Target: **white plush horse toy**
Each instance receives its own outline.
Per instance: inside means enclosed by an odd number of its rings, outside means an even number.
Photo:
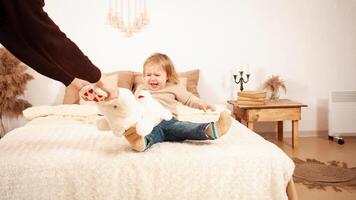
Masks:
[[[148,91],[141,90],[137,95],[136,98],[129,89],[119,88],[118,94],[118,98],[106,102],[104,101],[97,104],[100,110],[104,117],[97,122],[97,126],[99,130],[112,130],[116,136],[122,136],[126,130],[132,127],[136,127],[136,130],[139,135],[144,136],[150,134],[154,127],[158,124],[163,120],[170,120],[172,117],[172,113],[168,110],[163,107],[159,102],[152,98],[152,97]]]

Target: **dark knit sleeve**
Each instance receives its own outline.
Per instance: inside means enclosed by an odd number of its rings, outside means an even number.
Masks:
[[[49,17],[43,9],[44,4],[43,0],[0,0],[0,43],[23,62],[38,72],[53,79],[57,80],[68,86],[75,77],[88,81],[92,83],[96,82],[100,79],[101,73],[99,69],[85,56],[78,46],[69,39]]]

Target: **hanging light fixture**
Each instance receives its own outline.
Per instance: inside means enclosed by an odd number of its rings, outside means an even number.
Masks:
[[[107,17],[108,22],[113,28],[117,28],[120,32],[124,32],[127,37],[131,37],[135,33],[139,31],[148,24],[149,20],[148,15],[146,4],[146,0],[109,0],[109,9]]]

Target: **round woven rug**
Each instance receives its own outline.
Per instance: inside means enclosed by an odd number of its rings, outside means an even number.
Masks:
[[[307,159],[304,161],[298,158],[292,158],[296,166],[294,171],[293,178],[296,183],[301,183],[307,186],[308,188],[313,189],[313,188],[325,190],[326,187],[330,186],[336,191],[341,191],[341,189],[356,189],[356,167],[352,168],[348,168],[345,162],[334,161],[330,161],[326,163],[313,159]]]

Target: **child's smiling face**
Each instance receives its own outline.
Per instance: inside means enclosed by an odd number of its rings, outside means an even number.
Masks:
[[[155,65],[146,65],[145,68],[143,77],[145,86],[149,89],[152,90],[158,90],[162,89],[166,86],[167,80],[167,74],[163,67]]]

